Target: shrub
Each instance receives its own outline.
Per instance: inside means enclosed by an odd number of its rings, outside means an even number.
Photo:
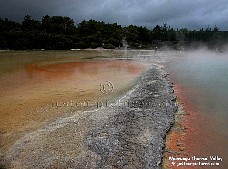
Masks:
[[[109,43],[108,44],[104,44],[103,47],[105,49],[115,49],[115,46]]]

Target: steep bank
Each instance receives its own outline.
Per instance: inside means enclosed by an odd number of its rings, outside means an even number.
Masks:
[[[11,168],[90,168],[143,168],[161,168],[162,156],[164,145],[164,139],[168,131],[174,122],[174,113],[177,108],[171,82],[165,79],[166,74],[158,66],[154,65],[140,77],[137,85],[122,98],[109,106],[100,108],[95,110],[78,112],[73,113],[70,117],[59,119],[52,123],[36,131],[26,135],[15,143],[5,154],[2,163]]]

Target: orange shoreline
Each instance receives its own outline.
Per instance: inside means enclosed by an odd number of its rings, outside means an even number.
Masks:
[[[200,133],[202,133],[200,125],[202,124],[203,120],[196,108],[192,102],[191,98],[189,96],[196,92],[197,91],[190,91],[189,89],[185,88],[180,84],[176,83],[173,84],[175,84],[173,88],[176,96],[177,96],[177,101],[179,106],[178,111],[175,116],[175,123],[174,125],[168,134],[166,140],[166,149],[164,155],[164,159],[163,168],[166,169],[170,169],[183,168],[188,169],[192,168],[196,169],[203,168],[200,166],[177,166],[177,161],[173,161],[168,158],[173,157],[175,158],[178,157],[182,158],[185,157],[190,157],[196,156],[202,154],[201,149],[201,144],[202,144],[198,139],[199,136],[200,138]],[[172,81],[176,82],[175,77],[171,76],[169,77],[173,80]]]

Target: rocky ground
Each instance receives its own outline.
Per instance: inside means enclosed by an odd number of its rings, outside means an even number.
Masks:
[[[65,168],[88,169],[98,168],[105,169],[113,168],[136,169],[154,169],[161,168],[165,138],[167,133],[174,122],[174,114],[177,108],[171,82],[166,79],[166,73],[162,71],[159,66],[154,65],[140,77],[136,86],[123,97],[111,105],[94,110],[85,111],[72,113],[69,117],[64,118],[60,118],[44,127],[34,132],[28,134],[14,144],[7,152],[2,155],[1,161],[3,168],[32,168],[36,169],[43,168]]]

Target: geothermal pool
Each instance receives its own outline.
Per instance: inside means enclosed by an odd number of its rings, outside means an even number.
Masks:
[[[228,55],[226,54],[205,52],[204,50],[199,52],[193,52],[177,57],[169,64],[167,69],[170,73],[170,77],[174,84],[175,91],[178,97],[178,101],[182,104],[184,110],[187,115],[184,117],[183,124],[186,128],[182,140],[184,144],[184,151],[190,157],[194,156],[201,157],[218,156],[223,158],[219,168],[227,168],[228,164],[227,158],[228,154],[227,150],[228,146],[227,142],[228,138],[228,106],[227,102],[228,98]],[[209,167],[213,169],[213,166]]]

